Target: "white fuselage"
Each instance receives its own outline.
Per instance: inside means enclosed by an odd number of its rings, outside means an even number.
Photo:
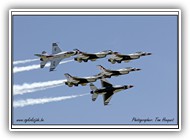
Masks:
[[[127,74],[131,71],[128,69],[119,69],[115,71],[119,72],[121,74]],[[115,74],[115,72],[111,70],[107,70],[107,71],[102,72],[103,74],[110,75]]]
[[[45,60],[48,61],[50,61],[56,59],[60,59],[69,58],[69,57],[74,55],[74,52],[59,52],[61,53],[53,54],[45,56]]]

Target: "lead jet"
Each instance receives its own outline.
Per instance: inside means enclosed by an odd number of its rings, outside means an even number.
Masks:
[[[101,70],[101,73],[97,74],[97,77],[102,78],[111,78],[111,76],[117,76],[127,74],[130,72],[134,71],[138,71],[142,69],[129,67],[125,68],[116,70],[113,70],[107,69],[100,65],[96,66]]]
[[[107,60],[113,64],[115,64],[117,61],[117,63],[121,63],[122,61],[127,62],[129,62],[131,60],[137,59],[141,57],[141,56],[145,56],[153,54],[151,53],[141,52],[137,52],[132,54],[124,55],[117,52],[113,52],[113,53],[112,57]]]
[[[104,105],[108,105],[111,99],[115,92],[116,93],[120,91],[128,89],[133,87],[133,85],[123,85],[125,86],[118,85],[114,86],[104,79],[103,80],[101,79],[102,88],[98,89],[94,84],[90,83],[90,87],[92,91],[90,92],[92,95],[92,101],[95,101],[97,98],[99,94],[103,95],[103,97]]]
[[[40,57],[40,62],[41,60],[40,67],[43,68],[44,68],[46,64],[46,63],[50,61],[51,65],[50,66],[50,71],[53,71],[55,69],[62,59],[67,58],[68,58],[77,54],[77,51],[70,51],[64,52],[59,48],[57,43],[52,43],[52,54],[49,55],[47,52],[43,51],[42,54],[33,54],[36,56]]]
[[[79,78],[81,77],[71,76],[70,74],[66,73],[64,74],[67,80],[65,83],[67,86],[72,87],[74,84],[74,86],[78,86],[79,84],[83,86],[86,86],[88,84],[86,83],[95,82],[98,78],[94,76],[89,77],[85,77]]]
[[[106,57],[108,55],[112,54],[112,51],[111,50],[101,51],[103,52],[98,52],[93,54],[84,52],[79,51],[81,50],[75,49],[79,55],[78,56],[74,58],[74,60],[80,62],[81,64],[82,61],[87,62],[88,60],[95,61],[98,59]]]

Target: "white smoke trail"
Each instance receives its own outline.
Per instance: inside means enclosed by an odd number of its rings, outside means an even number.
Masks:
[[[26,83],[25,83],[21,85],[13,85],[13,94],[15,95],[19,95],[19,94],[21,95],[26,93],[37,92],[35,91],[45,90],[50,88],[59,87],[57,86],[62,86],[66,80],[66,79],[62,80],[57,80],[42,82]]]
[[[19,64],[23,64],[31,62],[38,61],[40,59],[25,59],[27,60],[22,60],[14,61],[13,64],[15,65]]]
[[[28,71],[36,69],[40,69],[40,65],[38,64],[34,64],[36,65],[32,65],[20,67],[14,67],[13,69],[13,73],[23,72],[24,71]],[[63,61],[59,63],[62,64],[74,61],[75,60],[66,60],[68,61]],[[44,67],[49,67],[50,65],[50,63],[49,63]]]
[[[14,100],[13,105],[16,109],[16,107],[23,107],[31,105],[42,104],[53,102],[64,101],[62,100],[72,99],[77,97],[86,96],[84,95],[89,95],[89,93],[84,94],[77,95],[65,96],[57,97],[51,98],[53,97],[47,98],[31,99],[21,100],[15,101]]]

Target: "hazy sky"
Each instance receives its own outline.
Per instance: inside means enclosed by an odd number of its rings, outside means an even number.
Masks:
[[[134,118],[147,119],[164,118],[173,119],[172,124],[177,124],[177,30],[177,16],[14,16],[13,21],[13,61],[26,60],[14,65],[14,70],[21,70],[13,73],[13,84],[14,86],[13,99],[15,106],[13,109],[13,120],[14,124],[25,124],[19,121],[17,119],[38,118],[43,118],[44,121],[35,123],[44,124],[140,124],[131,120]],[[105,50],[111,50],[120,52],[123,54],[133,53],[139,51],[151,52],[153,56],[146,56],[128,63],[112,64],[107,61],[109,57],[98,60],[94,62],[83,63],[79,63],[75,61],[68,61],[74,57],[65,59],[65,63],[58,66],[55,71],[49,73],[49,66],[42,69],[38,69],[39,60],[33,54],[45,51],[51,54],[52,43],[57,41],[62,51],[69,51],[77,48],[82,51],[93,53]],[[96,66],[100,64],[108,69],[118,69],[128,67],[140,68],[142,70],[125,75],[108,79],[108,81],[114,85],[123,85],[130,84],[135,86],[130,89],[116,93],[112,98],[108,106],[103,106],[103,99],[100,95],[95,102],[92,103],[89,85],[85,86],[72,87],[72,88],[60,84],[65,78],[63,73],[68,73],[74,76],[84,77],[98,74],[99,70]],[[94,83],[97,87],[101,87],[100,80]],[[151,124],[167,123],[163,121],[159,122],[152,121]],[[70,95],[84,95],[82,96],[72,96]]]

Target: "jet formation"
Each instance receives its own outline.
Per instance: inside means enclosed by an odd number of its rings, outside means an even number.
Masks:
[[[87,77],[84,77],[72,76],[68,73],[64,74],[67,80],[64,84],[70,87],[81,85],[86,86],[89,82],[92,96],[92,101],[94,101],[97,99],[98,95],[102,95],[104,100],[104,105],[108,105],[114,93],[134,87],[133,85],[118,85],[114,86],[106,80],[106,78],[110,78],[113,76],[118,76],[128,74],[131,72],[135,71],[139,71],[142,69],[138,68],[128,67],[115,70],[111,69],[107,69],[101,65],[96,66],[99,68],[101,72],[95,75]],[[50,55],[43,51],[42,54],[36,54],[34,55],[40,57],[40,62],[41,60],[40,67],[43,69],[47,62],[51,63],[50,67],[50,71],[54,71],[57,66],[61,61],[63,59],[71,57],[77,55],[74,59],[76,61],[80,63],[83,61],[84,62],[88,62],[88,60],[95,61],[98,59],[104,58],[109,55],[112,57],[108,58],[108,62],[111,62],[112,64],[124,62],[128,62],[132,60],[138,59],[143,56],[153,55],[152,54],[152,53],[141,52],[137,52],[132,54],[121,54],[118,52],[113,52],[112,50],[108,50],[100,52],[94,53],[89,53],[83,52],[77,49],[72,50],[74,51],[61,52],[63,51],[59,48],[57,43],[52,43],[52,54]],[[102,88],[98,88],[92,83],[97,81],[98,80],[102,81],[101,82]]]

